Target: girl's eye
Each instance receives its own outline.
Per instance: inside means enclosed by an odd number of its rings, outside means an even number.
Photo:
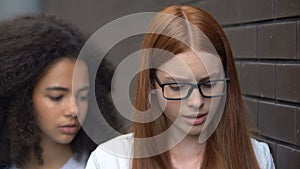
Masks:
[[[213,87],[216,83],[216,82],[209,81],[203,84],[205,88],[206,87],[209,88]]]
[[[77,100],[80,101],[85,101],[89,100],[89,99],[88,95],[83,96],[85,95],[81,96],[77,96]]]
[[[171,84],[169,85],[170,89],[171,89],[175,91],[178,91],[183,89],[187,86],[184,84]]]
[[[54,102],[60,101],[63,97],[63,95],[58,95],[60,96],[47,96],[49,97],[51,101],[56,101]]]

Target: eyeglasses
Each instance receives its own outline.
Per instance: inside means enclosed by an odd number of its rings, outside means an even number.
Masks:
[[[159,85],[162,89],[163,97],[168,100],[183,100],[188,98],[196,87],[199,90],[201,95],[206,98],[212,98],[219,97],[225,95],[227,88],[227,84],[230,80],[229,78],[219,79],[210,80],[202,82],[195,84],[184,82],[178,82],[162,83],[157,76],[156,73],[151,73],[154,80],[156,80]]]

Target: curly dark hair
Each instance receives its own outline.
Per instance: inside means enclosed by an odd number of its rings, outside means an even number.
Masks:
[[[42,165],[43,161],[42,152],[43,151],[39,144],[40,142],[40,134],[33,116],[32,97],[33,90],[41,75],[48,66],[59,59],[67,57],[76,59],[84,43],[84,39],[81,33],[70,25],[52,15],[39,14],[37,15],[28,15],[19,17],[12,20],[3,21],[0,25],[0,140],[1,144],[0,149],[0,162],[11,163],[21,166],[27,162],[30,152],[33,152]],[[82,128],[71,143],[74,152],[80,153],[92,151],[97,145],[89,138]]]

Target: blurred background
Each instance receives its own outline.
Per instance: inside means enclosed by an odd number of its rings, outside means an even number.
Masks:
[[[78,27],[88,39],[93,33],[106,24],[122,16],[139,12],[153,12],[158,11],[167,6],[173,4],[185,4],[197,6],[211,13],[222,25],[230,41],[239,75],[243,93],[252,126],[255,130],[254,133],[258,138],[267,142],[270,146],[277,169],[300,169],[300,0],[125,0],[29,0],[0,0],[0,21],[14,17],[26,13],[37,13],[44,12],[54,14]],[[112,67],[117,67],[120,62],[130,54],[140,49],[142,37],[137,35],[126,39],[117,44],[105,57],[112,63]]]

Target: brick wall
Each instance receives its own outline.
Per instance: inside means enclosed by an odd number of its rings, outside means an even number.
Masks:
[[[194,5],[204,9],[211,13],[222,25],[229,38],[233,51],[240,79],[242,90],[252,124],[260,133],[259,138],[267,142],[270,146],[276,165],[278,169],[300,169],[300,0],[191,0],[167,0],[163,1],[157,0],[146,1],[138,0],[130,0],[126,1],[120,0],[111,1],[81,0],[44,0],[44,11],[55,13],[63,18],[72,22],[78,26],[89,36],[103,25],[119,17],[136,12],[156,11],[166,6],[174,3],[178,3]],[[122,45],[121,50],[116,49],[114,55],[115,60],[122,60],[121,58],[117,59],[116,56],[123,57],[127,50],[132,50],[132,52],[139,49],[140,39],[135,39],[133,43],[127,42]]]
[[[224,1],[218,0],[197,1],[195,5],[204,9],[212,13],[223,26],[229,38],[233,51],[245,101],[248,109],[253,127],[259,131],[259,138],[269,143],[276,165],[278,169],[300,169],[300,56],[300,0],[228,0]]]

